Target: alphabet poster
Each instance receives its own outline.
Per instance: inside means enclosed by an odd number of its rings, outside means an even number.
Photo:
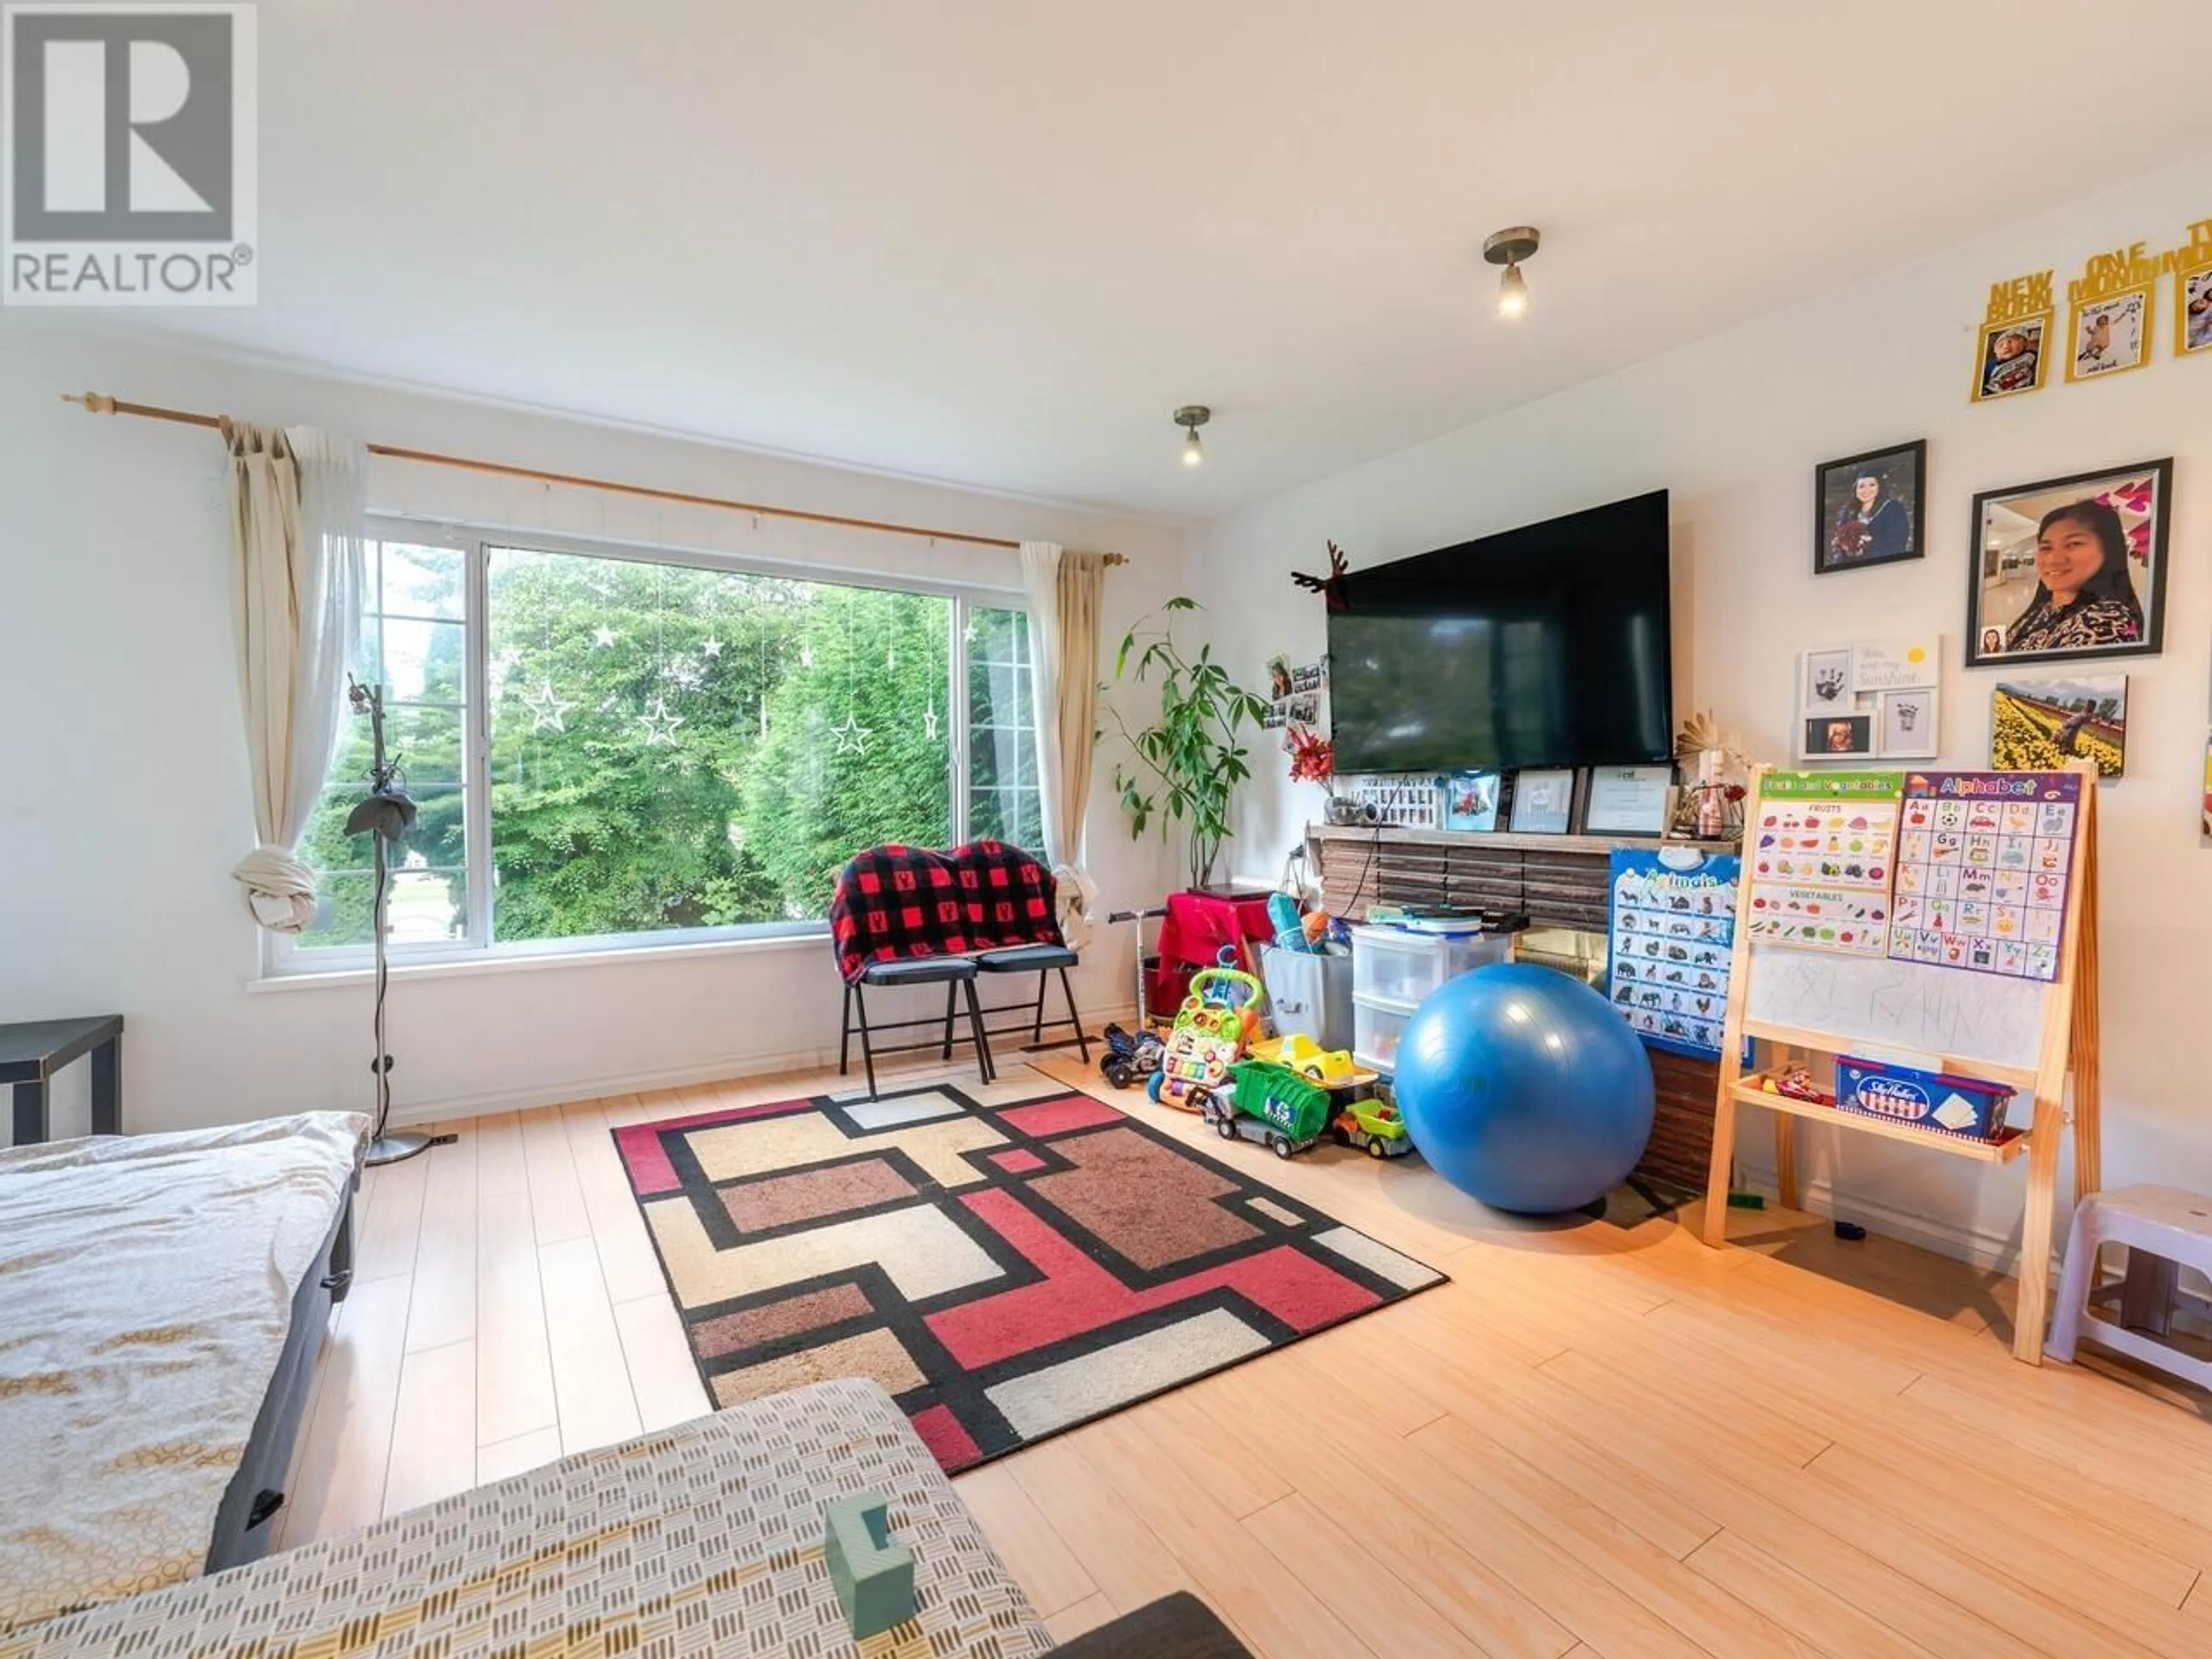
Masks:
[[[1742,861],[1734,854],[1705,854],[1683,848],[1651,851],[1616,849],[1611,855],[1609,882],[1611,998],[1616,1008],[1649,1045],[1696,1057],[1718,1058],[1722,1046]]]
[[[1882,957],[1889,948],[1892,884],[1903,773],[1875,772],[1771,774],[1765,781],[1759,822],[1747,828],[1751,898],[1748,932],[1755,943],[1855,957]]]
[[[2074,832],[2080,807],[2080,777],[2068,772],[1990,773],[1913,773],[1905,780],[1890,954],[1894,958],[2046,982],[2056,979],[2069,890]]]

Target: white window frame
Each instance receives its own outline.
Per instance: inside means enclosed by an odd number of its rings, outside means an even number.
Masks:
[[[518,961],[575,955],[607,955],[704,945],[826,938],[827,921],[764,922],[501,943],[492,938],[493,884],[489,688],[489,560],[493,549],[545,552],[941,598],[949,601],[946,673],[948,786],[953,842],[969,839],[971,802],[968,626],[975,609],[1029,613],[1024,590],[687,548],[605,541],[373,513],[363,526],[367,540],[452,550],[463,553],[465,853],[469,879],[463,939],[390,947],[392,965]],[[265,979],[349,973],[373,964],[371,945],[301,948],[294,938],[263,931],[261,970]]]

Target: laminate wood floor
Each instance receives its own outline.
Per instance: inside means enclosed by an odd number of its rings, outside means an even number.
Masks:
[[[1384,1164],[1328,1148],[1271,1170],[1274,1184],[1453,1275],[1452,1284],[982,1468],[957,1484],[1034,1603],[1063,1637],[1179,1587],[1198,1591],[1270,1659],[1467,1655],[1591,1658],[2212,1656],[2212,1410],[2203,1399],[2099,1363],[2027,1369],[2008,1358],[2010,1283],[1887,1240],[1841,1244],[1814,1218],[1769,1211],[1734,1218],[1738,1247],[1716,1254],[1696,1241],[1696,1212],[1634,1229],[1515,1222],[1481,1210],[1415,1163]],[[453,1124],[459,1142],[367,1177],[355,1287],[336,1315],[294,1472],[282,1541],[295,1544],[708,1409],[607,1130],[613,1125],[836,1089],[835,1077],[812,1073],[626,1097]],[[1219,1156],[1267,1159],[1257,1146],[1223,1146],[1195,1121],[1093,1090]],[[1072,1056],[1042,1069],[1089,1088]]]

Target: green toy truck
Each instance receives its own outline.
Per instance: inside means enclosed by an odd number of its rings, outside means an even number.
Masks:
[[[1352,1102],[1334,1116],[1329,1132],[1339,1145],[1361,1148],[1376,1159],[1400,1157],[1414,1150],[1407,1127],[1393,1104],[1377,1097]]]
[[[1224,1139],[1247,1139],[1267,1146],[1279,1158],[1286,1159],[1316,1144],[1328,1129],[1335,1107],[1332,1091],[1278,1064],[1249,1059],[1233,1066],[1222,1085],[1206,1091],[1200,1105],[1203,1116]]]

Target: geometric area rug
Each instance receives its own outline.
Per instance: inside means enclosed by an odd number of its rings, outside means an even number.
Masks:
[[[613,1133],[710,1399],[724,1407],[824,1377],[868,1376],[892,1395],[948,1474],[973,1466],[1442,1283],[1445,1276],[1255,1179],[1273,1160],[1249,1142],[1232,1161],[1202,1157],[1135,1118],[1020,1066],[994,1085],[942,1083],[869,1102],[863,1092],[748,1106],[615,1129]]]

